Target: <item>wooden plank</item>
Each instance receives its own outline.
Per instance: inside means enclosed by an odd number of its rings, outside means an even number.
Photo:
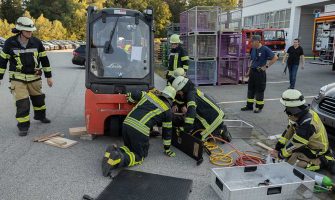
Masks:
[[[69,131],[70,135],[75,136],[80,136],[84,134],[88,134],[87,133],[86,127],[77,127],[73,128],[69,128]]]
[[[257,142],[256,144],[261,147],[269,151],[273,151],[273,148],[270,147],[260,142]]]
[[[59,132],[51,134],[50,134],[34,137],[33,140],[35,142],[43,142],[52,138],[53,137],[59,136],[62,134]]]
[[[77,141],[72,140],[65,138],[60,137],[57,137],[53,138],[44,142],[46,144],[57,147],[62,148],[68,148],[78,143]],[[62,143],[62,145],[59,144]]]

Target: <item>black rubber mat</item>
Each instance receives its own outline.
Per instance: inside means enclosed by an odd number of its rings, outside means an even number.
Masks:
[[[135,171],[127,170],[122,170],[117,176],[113,178],[113,180],[105,189],[95,200],[187,200],[192,186],[192,180],[178,178],[154,174]]]

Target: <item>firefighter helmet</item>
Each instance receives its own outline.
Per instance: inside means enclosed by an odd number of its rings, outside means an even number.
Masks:
[[[304,98],[304,97],[300,91],[293,89],[289,89],[285,91],[284,91],[280,100],[281,103],[286,107],[298,107],[304,105],[306,102]]]
[[[185,76],[185,70],[182,68],[178,68],[174,70],[174,77],[183,76]]]
[[[172,87],[174,87],[176,91],[179,91],[183,89],[189,80],[189,79],[182,76],[178,76],[172,83]]]
[[[165,97],[170,98],[173,100],[175,99],[176,94],[176,90],[171,86],[166,86],[162,92],[162,93]]]
[[[170,43],[175,44],[181,43],[179,36],[180,35],[174,34],[170,36]]]
[[[36,28],[34,24],[33,20],[29,19],[31,18],[25,17],[19,17],[16,22],[16,24],[15,28],[20,31],[28,31],[33,32],[31,31],[36,31]]]

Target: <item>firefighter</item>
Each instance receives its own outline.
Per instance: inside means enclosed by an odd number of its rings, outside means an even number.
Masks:
[[[170,86],[166,86],[159,96],[151,92],[134,92],[127,95],[128,102],[137,103],[133,110],[128,114],[123,123],[122,133],[124,142],[124,146],[118,148],[116,145],[108,146],[105,153],[102,163],[103,176],[109,176],[111,170],[122,167],[129,167],[141,164],[148,153],[149,145],[149,138],[150,130],[154,125],[161,124],[163,128],[162,135],[165,154],[170,157],[174,157],[177,155],[172,151],[170,150],[172,129],[172,117],[171,106],[176,94],[176,92],[174,88]]]
[[[16,21],[16,25],[12,32],[17,34],[7,39],[3,48],[0,54],[0,80],[2,80],[7,67],[7,63],[9,60],[9,77],[11,85],[10,86],[11,91],[15,98],[17,111],[16,112],[16,118],[18,122],[17,126],[19,130],[19,136],[26,136],[30,126],[30,119],[29,115],[30,109],[30,99],[32,103],[34,112],[34,119],[42,122],[43,123],[50,123],[50,120],[46,116],[45,94],[41,92],[42,86],[41,76],[43,69],[44,74],[47,79],[47,83],[50,88],[53,85],[51,69],[48,58],[42,43],[40,40],[32,36],[32,32],[36,30],[36,28],[32,20],[26,17],[21,17]],[[41,69],[40,63],[43,65]]]
[[[287,115],[289,120],[289,124],[276,145],[272,155],[281,159],[286,159],[288,163],[313,171],[318,170],[321,168],[328,168],[333,173],[335,173],[335,163],[333,154],[329,146],[328,137],[324,126],[317,113],[312,110],[305,104],[306,102],[300,91],[292,89],[287,89],[282,95],[281,102],[285,107],[285,112]]]
[[[172,109],[174,113],[180,112],[185,114],[184,124],[181,130],[187,133],[193,133],[194,131],[201,130],[200,135],[195,135],[203,141],[207,139],[210,134],[224,139],[229,142],[231,141],[231,136],[223,122],[224,112],[206,95],[198,89],[196,89],[194,85],[187,77],[179,76],[173,81],[172,86],[176,89],[177,93],[175,100],[175,104]]]
[[[266,86],[266,70],[273,64],[277,61],[278,57],[267,47],[261,44],[261,37],[255,34],[252,38],[252,45],[253,47],[251,51],[251,65],[248,70],[247,75],[249,78],[248,84],[247,105],[240,110],[242,111],[253,110],[255,99],[256,97],[256,107],[253,113],[260,113],[264,106],[264,94]],[[272,59],[268,62],[267,64],[268,59]]]
[[[176,77],[181,76],[182,76],[186,77],[186,73],[184,69],[182,68],[178,68],[174,70],[172,75],[168,77],[167,83],[169,83],[166,85],[171,85],[173,81],[174,81]]]
[[[178,34],[174,34],[170,36],[171,50],[169,57],[168,66],[168,71],[166,76],[167,80],[168,80],[170,76],[173,76],[174,71],[178,68],[182,68],[185,70],[185,74],[190,66],[188,64],[189,58],[186,51],[180,46],[181,41]]]

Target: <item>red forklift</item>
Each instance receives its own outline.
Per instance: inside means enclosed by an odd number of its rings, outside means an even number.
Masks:
[[[108,135],[117,136],[121,134],[122,122],[133,106],[127,103],[125,94],[134,90],[147,90],[153,87],[154,82],[153,55],[153,43],[154,39],[153,26],[153,11],[150,7],[143,12],[128,9],[112,8],[106,8],[99,10],[91,6],[87,10],[86,57],[86,73],[85,116],[87,133],[91,135]],[[124,41],[127,41],[127,50],[125,47]]]

